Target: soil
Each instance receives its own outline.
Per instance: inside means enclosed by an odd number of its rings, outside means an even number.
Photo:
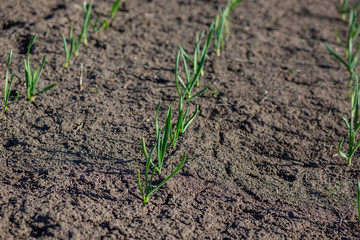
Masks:
[[[137,170],[144,171],[145,161],[141,151],[141,137],[151,146],[154,142],[156,105],[161,98],[160,118],[163,125],[168,106],[172,103],[176,106],[177,96],[174,79],[174,69],[178,43],[191,52],[197,32],[207,30],[219,7],[225,7],[227,1],[183,0],[128,0],[122,6],[108,30],[95,33],[89,29],[89,45],[81,47],[79,57],[72,59],[68,68],[64,68],[63,32],[67,37],[72,25],[76,36],[80,34],[83,18],[81,1],[59,0],[14,1],[2,0],[0,4],[0,78],[4,80],[6,63],[10,48],[14,49],[11,67],[15,74],[12,98],[18,90],[20,99],[8,108],[5,120],[0,121],[0,239],[274,239],[355,239],[360,237],[356,200],[356,185],[360,177],[359,153],[355,154],[351,168],[337,153],[337,145],[342,137],[347,137],[346,127],[338,115],[349,116],[350,104],[346,98],[348,78],[347,70],[330,55],[324,45],[327,40],[336,50],[335,30],[345,36],[347,28],[334,6],[339,1],[303,0],[246,0],[231,15],[231,35],[219,58],[212,44],[200,86],[211,83],[211,88],[189,105],[192,112],[197,103],[201,112],[175,147],[168,152],[162,177],[169,175],[176,167],[185,152],[188,158],[179,173],[151,196],[148,204],[144,206],[137,185]],[[30,56],[31,65],[36,68],[46,53],[46,66],[36,89],[40,89],[57,82],[57,87],[37,97],[32,105],[26,98],[23,61],[29,41],[34,34],[38,35]],[[96,0],[93,9],[102,19],[108,16],[113,0]],[[4,90],[4,81],[0,81],[0,90]]]

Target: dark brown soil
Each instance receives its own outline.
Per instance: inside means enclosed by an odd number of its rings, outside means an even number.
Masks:
[[[89,45],[81,48],[79,57],[72,59],[68,69],[64,69],[64,53],[61,33],[68,35],[71,25],[78,36],[82,22],[82,1],[60,0],[15,1],[1,0],[0,5],[0,78],[4,80],[6,61],[10,48],[14,49],[11,69],[15,71],[14,88],[22,95],[17,102],[9,107],[5,120],[0,121],[0,239],[242,239],[354,239],[360,236],[356,203],[356,184],[360,177],[359,153],[354,156],[352,168],[346,167],[346,161],[337,154],[336,148],[340,139],[347,134],[345,126],[338,115],[348,116],[350,105],[346,98],[348,77],[345,68],[330,56],[324,45],[324,40],[335,46],[335,31],[345,34],[347,27],[335,9],[336,1],[248,0],[240,4],[231,16],[231,36],[221,57],[217,57],[212,45],[201,84],[211,83],[210,90],[191,104],[192,111],[196,103],[200,105],[200,114],[181,138],[176,148],[170,151],[165,164],[165,176],[176,167],[185,152],[188,156],[183,170],[151,196],[149,204],[143,205],[137,185],[137,170],[144,170],[144,159],[141,152],[141,137],[150,145],[154,142],[155,110],[158,100],[163,100],[159,118],[164,119],[169,103],[176,104],[177,94],[174,82],[174,69],[178,43],[190,51],[193,47],[196,33],[206,30],[217,13],[217,8],[226,6],[226,1],[184,0],[127,0],[108,30],[95,34],[89,29]],[[38,34],[30,59],[33,69],[39,65],[43,55],[47,55],[46,67],[38,86],[38,90],[56,82],[59,86],[36,98],[32,105],[26,99],[23,61],[29,41],[34,34]],[[102,16],[108,16],[113,0],[95,0],[94,11]],[[81,70],[83,74],[82,91],[78,87]],[[0,80],[0,88],[3,93],[4,82]]]

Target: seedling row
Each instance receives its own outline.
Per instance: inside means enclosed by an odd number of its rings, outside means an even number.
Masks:
[[[360,32],[360,25],[358,21],[358,15],[360,4],[357,4],[353,6],[349,6],[349,0],[341,1],[342,6],[338,9],[344,22],[348,19],[348,35],[345,43],[342,41],[340,36],[336,32],[336,40],[339,46],[345,50],[343,57],[326,42],[325,45],[331,55],[335,57],[340,63],[346,67],[349,75],[349,84],[350,89],[347,93],[346,98],[350,99],[351,107],[350,117],[348,119],[340,114],[340,118],[343,120],[348,131],[348,148],[346,152],[342,151],[345,138],[341,139],[338,145],[337,150],[341,157],[346,158],[348,167],[351,167],[353,157],[360,145],[360,140],[357,134],[360,127],[360,117],[359,113],[360,101],[359,79],[358,68],[360,49],[360,43],[358,39]],[[357,202],[359,222],[360,222],[360,180],[357,186]]]
[[[191,55],[179,45],[175,65],[175,83],[178,96],[177,118],[173,121],[173,109],[172,104],[169,106],[164,127],[160,128],[158,119],[161,100],[159,102],[156,111],[156,119],[155,123],[156,133],[154,146],[148,152],[146,144],[144,139],[142,139],[142,151],[146,160],[144,177],[145,187],[142,187],[140,171],[138,171],[138,184],[144,203],[149,202],[149,196],[169,180],[181,169],[185,162],[186,158],[185,153],[177,168],[164,180],[156,186],[152,186],[154,175],[161,175],[168,148],[176,146],[179,136],[185,133],[189,126],[195,119],[199,111],[199,105],[196,105],[196,109],[192,114],[186,106],[187,103],[194,100],[209,88],[210,84],[203,87],[195,92],[195,88],[200,87],[200,77],[204,75],[204,66],[214,31],[214,40],[217,55],[220,55],[220,49],[224,49],[230,33],[230,13],[242,0],[228,0],[225,10],[219,9],[219,14],[210,25],[205,42],[201,45],[204,39],[205,31],[202,31],[200,35],[196,35],[196,40],[193,53]],[[92,23],[92,10],[94,1],[92,0],[88,5],[86,1],[83,2],[83,10],[84,18],[82,30],[79,36],[75,35],[73,26],[71,26],[68,39],[62,34],[62,39],[64,44],[65,60],[64,67],[67,68],[71,62],[72,56],[78,57],[80,52],[81,45],[87,45],[88,41],[88,30],[91,25],[94,33],[98,33],[102,29],[109,29],[109,22],[115,19],[115,14],[118,10],[123,0],[116,0],[111,9],[109,19],[100,20],[100,15],[96,15],[96,20]],[[27,97],[30,102],[34,102],[34,97],[47,91],[58,85],[55,83],[37,92],[35,90],[44,68],[46,60],[46,55],[43,56],[42,64],[38,67],[36,71],[32,72],[30,64],[30,50],[38,35],[34,35],[29,44],[25,60],[25,76],[27,92]],[[11,49],[6,67],[4,107],[4,112],[6,112],[8,106],[16,102],[19,96],[19,92],[11,102],[9,100],[13,82],[13,73],[9,75],[9,69],[13,51]],[[156,160],[152,159],[156,155]]]

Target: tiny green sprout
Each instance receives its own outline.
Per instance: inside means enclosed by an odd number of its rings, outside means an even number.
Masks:
[[[35,94],[34,95],[35,89],[42,73],[45,63],[46,54],[43,58],[41,68],[40,65],[36,71],[33,74],[31,70],[29,56],[31,48],[33,44],[37,37],[37,35],[35,35],[31,40],[28,47],[27,56],[26,54],[26,59],[24,59],[25,67],[25,75],[27,92],[28,100],[33,103],[34,96],[41,94],[51,89],[56,86],[57,86],[57,84],[53,84],[45,88],[41,91]]]
[[[17,94],[13,101],[9,103],[9,99],[11,91],[13,81],[14,73],[14,72],[11,73],[10,82],[10,84],[8,80],[9,68],[9,67],[12,56],[13,49],[11,49],[9,54],[7,63],[6,68],[5,85],[5,93],[4,102],[5,100],[4,112],[6,112],[9,105],[13,103],[18,99],[19,93],[17,90],[16,94]]]
[[[360,222],[360,180],[357,185],[357,202],[358,214],[359,224]]]
[[[64,35],[64,34],[62,35],[64,44],[65,54],[65,68],[67,68],[73,51],[74,45],[73,28],[74,27],[71,27],[70,32],[70,37],[69,35],[70,41],[70,52],[68,49],[67,41],[65,36]]]
[[[118,10],[120,6],[120,4],[121,4],[123,0],[116,0],[113,5],[111,10],[110,13],[111,20],[113,20],[115,18],[115,14]]]
[[[213,96],[216,98],[218,97],[219,93],[217,90],[213,90],[215,91],[212,91]]]
[[[331,185],[326,187],[326,190],[325,195],[329,198],[336,202],[337,201],[336,197],[341,188],[340,182],[335,182],[335,184]]]

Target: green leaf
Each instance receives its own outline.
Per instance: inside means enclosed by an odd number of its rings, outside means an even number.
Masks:
[[[80,40],[80,43],[83,38],[84,40],[84,45],[87,45],[87,35],[88,27],[90,20],[92,10],[93,0],[91,0],[91,1],[88,7],[86,1],[83,2],[83,7],[84,11],[86,14],[84,20],[84,22],[79,42]]]
[[[194,62],[191,58],[181,46],[181,45],[178,44],[178,46],[179,50],[186,59],[188,61],[193,65],[194,65]]]
[[[347,159],[348,159],[348,157],[345,153],[341,151],[341,148],[343,144],[344,140],[344,138],[342,138],[338,145],[337,149],[339,154],[343,157]]]
[[[65,34],[62,34],[64,46],[65,51],[66,61],[68,58],[68,54],[69,56],[68,50],[66,38],[64,35]]]
[[[115,16],[116,11],[117,12],[122,1],[123,0],[116,0],[113,5],[110,13],[111,20],[113,20]]]
[[[179,79],[180,84],[183,88],[185,91],[185,93],[188,93],[187,88],[184,82],[181,78],[182,77],[178,76],[178,81]]]
[[[351,128],[348,122],[343,116],[339,115],[339,117],[343,119],[345,123],[347,128],[350,130]]]
[[[184,102],[190,101],[195,98],[197,97],[206,91],[210,86],[210,84],[209,84],[200,91],[191,97],[184,100]]]
[[[13,101],[9,104],[11,104],[17,101],[17,100],[19,96],[19,92],[17,90],[16,93],[17,94]]]
[[[54,83],[56,84],[53,84],[45,88],[41,91],[34,95],[35,96],[43,93],[53,88],[59,84]]]
[[[32,80],[33,84],[32,82],[32,93],[34,92],[41,75],[45,64],[46,56],[45,54],[43,57],[43,59],[42,64],[39,72],[39,67],[38,69],[34,75],[34,76]],[[57,84],[54,86],[53,87],[54,83],[49,89],[46,88],[39,93],[37,95],[50,89],[56,86]]]
[[[183,54],[181,54],[182,59],[184,67],[184,69],[186,77],[186,84],[188,85],[190,81],[190,76],[187,65],[185,58]]]
[[[143,200],[145,196],[143,190],[141,186],[140,173],[139,169],[138,171],[138,186],[140,191],[143,198]]]
[[[38,35],[35,35],[31,40],[28,46],[27,56],[26,54],[27,58],[28,57],[30,53],[31,48]]]
[[[178,70],[180,55],[180,51],[179,49],[177,56],[175,66],[175,82],[177,91],[181,99],[182,95],[181,91],[179,87],[179,83],[178,80],[179,82]]]
[[[150,192],[148,195],[150,195],[158,189],[163,185],[170,179],[181,169],[184,164],[186,158],[186,154],[185,153],[180,164],[169,176],[158,185],[152,190]]]
[[[11,49],[9,54],[8,59],[6,66],[6,70],[5,83],[5,108],[7,105],[8,99],[10,94],[12,82],[14,74],[15,73],[12,73],[10,78],[11,78],[10,84],[9,86],[8,79],[9,67],[12,56],[13,49]]]
[[[193,115],[185,124],[182,130],[182,133],[184,133],[190,124],[195,118],[197,115],[199,108],[199,104],[198,106],[197,104],[196,109]]]
[[[353,155],[356,151],[358,148],[360,144],[360,140],[358,140],[355,146],[352,150],[350,156],[349,154],[348,159],[350,159],[350,162]],[[349,161],[348,164],[350,167],[351,163],[351,161],[349,165]]]
[[[144,138],[142,138],[142,148],[143,154],[145,157],[147,161],[149,159],[149,155],[147,153],[145,142]]]
[[[336,53],[326,41],[325,44],[325,45],[328,50],[330,53],[332,55],[339,61],[343,64],[348,68],[348,64],[339,56],[336,54]]]

